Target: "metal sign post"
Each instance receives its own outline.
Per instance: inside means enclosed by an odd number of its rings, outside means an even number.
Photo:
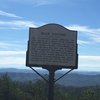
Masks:
[[[48,100],[54,100],[54,79],[55,71],[54,70],[50,70],[49,73],[49,89]]]
[[[49,80],[48,87],[49,85],[48,90],[48,100],[54,100],[54,88],[55,82],[56,82],[66,75],[74,69],[71,69],[67,72],[55,80],[54,78],[55,74],[55,71],[59,70],[61,68],[56,69],[58,68],[54,68],[52,67],[47,69],[49,72]]]

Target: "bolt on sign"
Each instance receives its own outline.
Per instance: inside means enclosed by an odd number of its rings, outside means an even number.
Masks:
[[[66,28],[60,25],[56,24],[49,24],[36,28],[29,28],[29,36],[28,47],[26,61],[26,66],[33,67],[44,67],[46,68],[51,66],[56,67],[64,68],[77,69],[78,56],[77,51],[77,31],[73,31]]]

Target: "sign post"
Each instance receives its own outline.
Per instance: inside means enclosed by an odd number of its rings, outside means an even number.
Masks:
[[[48,70],[49,72],[49,91],[48,100],[53,100],[54,96],[54,84],[55,80],[54,79],[55,71],[59,69],[65,68],[70,69],[77,69],[78,62],[77,45],[77,31],[68,30],[68,29],[60,25],[56,24],[49,24],[42,26],[38,28],[30,28],[29,31],[29,36],[28,47],[26,61],[26,66],[31,67],[41,67]]]
[[[54,100],[54,77],[55,71],[54,70],[50,70],[49,73],[49,87],[48,100]]]

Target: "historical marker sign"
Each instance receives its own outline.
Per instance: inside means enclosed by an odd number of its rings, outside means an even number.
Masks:
[[[46,67],[51,66],[65,68],[77,68],[77,37],[77,31],[75,31],[69,30],[62,26],[57,24],[48,24],[38,28],[29,28],[29,36],[28,49],[27,54],[26,65],[32,67]]]

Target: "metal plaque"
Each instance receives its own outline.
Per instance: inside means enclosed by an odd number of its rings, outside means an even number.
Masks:
[[[29,35],[28,48],[27,52],[26,65],[32,67],[47,67],[51,66],[65,68],[70,68],[74,69],[77,68],[77,57],[78,59],[77,52],[77,31],[68,30],[68,29],[60,25],[56,24],[48,24],[38,28],[29,28]]]

